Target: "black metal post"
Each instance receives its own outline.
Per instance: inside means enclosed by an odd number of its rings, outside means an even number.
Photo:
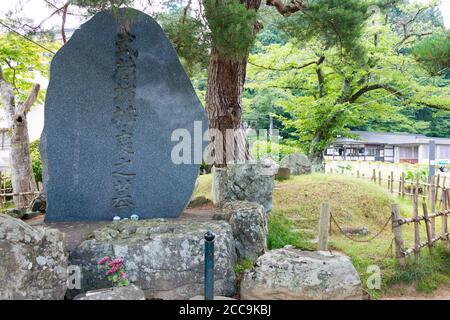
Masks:
[[[204,292],[204,296],[205,300],[213,300],[214,296],[214,244],[215,234],[209,231],[204,234],[205,242],[205,271]]]

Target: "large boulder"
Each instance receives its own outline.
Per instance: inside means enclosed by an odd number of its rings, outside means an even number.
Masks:
[[[90,291],[84,294],[81,294],[75,297],[74,300],[145,300],[145,295],[143,291],[138,287],[132,284],[121,287],[116,287],[105,289],[96,290]]]
[[[213,168],[213,178],[212,193],[213,203],[218,206],[222,206],[227,202],[238,200],[254,202],[261,204],[264,208],[265,213],[272,211],[272,193],[275,186],[274,177],[278,169],[269,161],[262,161],[260,162],[234,163],[228,164],[227,168]]]
[[[253,269],[247,270],[241,283],[241,299],[247,300],[252,299],[311,300],[323,300],[362,299],[361,281],[358,274],[347,256],[339,253],[320,251],[311,252],[295,249],[291,247],[269,251],[258,259]]]
[[[308,158],[304,155],[303,154],[295,153],[296,154],[292,154],[288,155],[281,160],[280,165],[282,167],[289,168],[292,175],[298,175],[311,173],[311,163]]]
[[[236,250],[238,258],[245,258],[255,260],[267,250],[267,220],[263,206],[257,203],[242,201],[233,201],[225,204],[221,213],[215,215],[215,219],[222,219],[228,221],[231,226],[236,245]]]
[[[83,241],[70,255],[70,263],[81,267],[82,272],[81,285],[81,290],[70,290],[68,297],[72,297],[77,294],[88,290],[104,288],[110,286],[102,271],[98,269],[97,261],[106,256],[124,259],[125,269],[129,277],[130,282],[135,284],[143,290],[147,299],[188,299],[204,292],[204,235],[209,229],[216,234],[215,245],[215,281],[214,286],[216,295],[232,296],[235,292],[235,274],[233,269],[236,262],[235,245],[230,225],[222,221],[203,222],[189,221],[173,221],[161,219],[148,220],[115,222],[94,231],[90,239]]]
[[[67,286],[67,264],[68,258],[65,249],[65,235],[58,230],[40,226],[32,227],[20,220],[4,215],[0,215],[0,299],[15,300],[39,300],[59,300],[64,299]]]

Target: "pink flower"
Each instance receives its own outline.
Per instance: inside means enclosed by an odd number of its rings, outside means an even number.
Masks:
[[[123,265],[124,260],[122,259],[113,259],[109,264],[109,265],[111,268],[115,266],[118,266],[119,267]]]
[[[98,261],[98,265],[103,265],[108,261],[109,261],[110,258],[108,257],[104,257]]]
[[[119,267],[115,266],[114,266],[106,272],[106,275],[110,275],[116,273],[119,269]]]

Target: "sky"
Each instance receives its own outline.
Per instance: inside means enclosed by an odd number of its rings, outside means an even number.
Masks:
[[[0,0],[0,17],[10,10],[22,8],[20,12],[23,17],[28,18],[38,23],[49,17],[53,10],[45,5],[43,0]],[[36,106],[32,108],[28,117],[29,125],[29,132],[31,141],[38,139],[43,128],[44,119],[43,106]],[[450,29],[450,0],[441,0],[440,8],[444,19],[445,26]],[[42,24],[43,29],[56,29],[60,27],[61,21],[60,15],[56,15],[51,17]],[[67,15],[66,28],[69,29],[76,29],[83,21],[83,19],[72,15]],[[156,9],[164,0],[152,0]],[[40,81],[41,87],[46,88],[47,83],[47,79],[41,79]],[[148,0],[137,0],[137,8],[141,7],[141,3],[146,3]],[[5,122],[0,120],[0,127],[6,126]],[[183,0],[174,0],[177,2],[186,2]],[[421,2],[427,2],[427,0],[418,0]]]

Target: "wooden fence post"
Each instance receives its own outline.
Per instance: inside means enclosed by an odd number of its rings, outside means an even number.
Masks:
[[[2,205],[6,202],[6,198],[3,198],[2,194],[4,193],[1,191],[2,181],[3,183],[2,178],[2,173],[0,170],[0,206],[4,206]]]
[[[402,172],[401,177],[401,195],[403,199],[405,195],[405,174],[406,173]]]
[[[443,204],[443,199],[446,188],[446,176],[443,176],[442,185],[441,199],[440,201],[441,207]]]
[[[440,174],[436,175],[438,176],[434,176],[436,177],[435,190],[435,197],[434,202],[436,203],[438,201],[438,197],[440,186]]]
[[[391,180],[390,185],[390,191],[392,195],[393,193],[394,177],[394,174],[392,170],[390,176],[390,182]]]
[[[401,265],[405,265],[405,259],[403,254],[403,250],[404,244],[402,230],[402,225],[399,224],[399,220],[401,219],[400,210],[400,205],[398,204],[392,204],[391,208],[392,230],[393,231],[395,247],[396,257],[398,261]]]
[[[434,175],[433,178],[431,180],[430,191],[429,195],[430,209],[431,212],[429,213],[433,214],[436,213],[436,194],[437,190],[435,184],[436,180]],[[434,240],[435,236],[435,221],[434,217],[430,219],[430,222],[431,236]]]
[[[433,239],[430,220],[428,217],[428,213],[426,203],[425,201],[422,203],[423,215],[425,222],[427,237],[428,246],[430,251],[430,255],[432,253],[432,249]]]
[[[379,170],[378,173],[378,182],[381,187],[382,183],[381,170]]]
[[[414,252],[416,260],[420,257],[420,229],[419,220],[418,199],[418,185],[416,185],[416,189],[414,190],[413,203],[413,208],[414,228]]]
[[[445,211],[450,209],[450,189],[446,189],[444,184],[443,193],[443,203],[442,210],[445,212]],[[442,216],[442,234],[445,235],[447,234],[448,230],[448,215],[443,214],[445,215]]]
[[[330,208],[328,203],[322,203],[321,206],[320,211],[319,232],[319,250],[323,251],[327,250],[328,246],[329,224],[330,226]]]
[[[376,182],[376,169],[373,169],[372,179],[374,182],[375,184]]]

